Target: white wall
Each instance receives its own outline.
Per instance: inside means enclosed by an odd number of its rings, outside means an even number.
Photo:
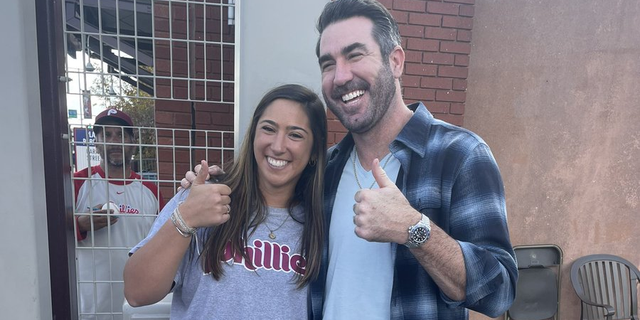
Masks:
[[[315,28],[318,17],[328,0],[236,0],[236,59],[237,63],[236,72],[238,82],[236,86],[236,122],[236,151],[241,142],[256,105],[264,94],[273,87],[288,83],[295,83],[307,86],[320,95],[320,73],[315,52],[318,34]]]
[[[2,102],[0,109],[0,145],[2,149],[0,159],[0,199],[2,219],[0,237],[0,315],[1,319],[51,319],[51,307],[47,231],[44,195],[45,197],[43,159],[42,135],[40,116],[35,17],[35,2],[22,0],[3,0],[0,12],[0,30],[3,30],[2,41],[3,48],[0,52],[0,69],[3,75],[0,79],[0,95]]]

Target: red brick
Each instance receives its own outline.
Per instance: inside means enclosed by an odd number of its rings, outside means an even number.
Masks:
[[[153,6],[154,10],[154,16],[157,21],[158,17],[168,17],[169,15],[169,9],[167,3],[158,2],[153,4],[155,5]]]
[[[425,12],[426,8],[426,2],[424,1],[406,0],[395,0],[393,3],[393,9],[395,10],[408,11],[421,12]]]
[[[428,52],[423,54],[423,57],[422,62],[426,63],[435,64],[451,65],[454,64],[455,59],[453,54],[441,53],[436,53]]]
[[[392,9],[393,4],[393,0],[377,0],[388,9]]]
[[[465,104],[463,103],[453,103],[451,104],[450,113],[452,114],[456,114],[460,115],[464,114],[465,108]]]
[[[437,75],[437,66],[433,65],[419,64],[410,63],[406,63],[405,66],[405,74],[412,75],[433,76]]]
[[[457,102],[465,103],[466,99],[466,92],[462,91],[452,91],[448,90],[448,91],[437,90],[436,93],[436,101]]]
[[[408,48],[405,52],[405,61],[408,62],[415,62],[419,63],[423,61],[423,55],[422,50],[417,51],[413,50],[408,50]]]
[[[472,38],[472,32],[468,30],[459,30],[461,29],[457,30],[457,38],[456,40],[463,42],[471,42]]]
[[[174,20],[186,20],[186,4],[176,3],[172,3],[171,18]]]
[[[174,82],[173,94],[173,98],[176,99],[188,99],[188,93],[189,93],[186,87],[180,86],[176,86],[175,84],[177,81]]]
[[[175,124],[178,125],[191,125],[192,123],[191,115],[190,114],[186,114],[178,113],[174,115],[175,119]]]
[[[436,118],[454,125],[462,127],[463,123],[463,115],[443,114],[436,114],[435,117]]]
[[[473,20],[470,18],[463,17],[443,16],[442,25],[444,27],[456,28],[465,29],[471,30],[473,26]]]
[[[212,124],[222,125],[226,125],[233,124],[234,122],[234,118],[233,114],[217,114],[216,116],[212,116]]]
[[[475,4],[475,0],[444,0],[444,2],[460,3],[465,4]]]
[[[416,24],[428,26],[440,26],[442,21],[442,17],[441,15],[429,14],[409,13],[409,23],[412,24]]]
[[[444,77],[459,78],[466,79],[468,76],[468,68],[464,67],[458,67],[440,66],[438,72],[438,76]]]
[[[327,123],[327,127],[328,131],[333,132],[347,132],[346,128],[342,125],[340,121],[336,120],[328,120]]]
[[[427,2],[427,11],[428,13],[432,13],[448,15],[458,15],[459,9],[459,5],[454,3],[431,2]]]
[[[196,124],[199,125],[207,125],[211,124],[211,118],[210,113],[206,112],[196,112]]]
[[[156,110],[155,115],[155,120],[157,124],[165,124],[169,125],[169,127],[174,124],[174,122],[173,113],[169,112],[165,112],[159,111]]]
[[[403,75],[401,79],[403,88],[404,87],[420,87],[421,80],[421,76]]]
[[[439,48],[440,41],[436,40],[426,39],[409,38],[408,40],[407,38],[407,44],[406,49],[408,50],[431,51],[435,51],[437,52]]]
[[[420,101],[433,101],[435,98],[435,90],[429,89],[408,88],[404,88],[404,92],[403,96],[407,99],[414,99]]]
[[[443,41],[440,45],[440,51],[443,52],[453,53],[466,54],[470,54],[471,49],[471,45],[468,43],[453,42],[447,41]]]
[[[337,116],[329,109],[326,110],[327,118],[328,120],[332,120],[333,118],[333,120],[337,119]]]
[[[450,103],[446,102],[429,101],[425,103],[425,105],[430,112],[433,113],[447,113],[450,108]]]
[[[459,14],[460,16],[469,17],[473,17],[475,13],[475,7],[470,5],[461,5],[459,9]]]
[[[468,67],[469,65],[469,56],[467,55],[456,55],[455,58],[455,66],[459,66]]]
[[[396,11],[394,10],[390,12],[398,24],[404,24],[408,23],[409,19],[409,13],[404,11]]]
[[[345,138],[347,134],[346,135],[346,130],[344,133],[340,132],[335,134],[336,140],[338,142]]]
[[[155,19],[154,22],[154,30],[159,31],[163,31],[168,33],[169,29],[169,20],[167,19]]]
[[[450,40],[454,40],[456,39],[456,35],[457,33],[455,29],[448,29],[433,27],[426,27],[426,31],[425,33],[427,38],[432,39]]]
[[[405,38],[401,38],[401,47],[406,49],[407,47],[407,39]]]
[[[399,25],[398,27],[400,35],[403,37],[407,37],[422,38],[424,37],[424,26],[416,25]]]
[[[467,88],[467,80],[465,79],[453,79],[453,89],[456,90],[466,90]]]
[[[452,79],[450,78],[443,78],[427,77],[423,77],[421,80],[420,85],[422,88],[439,89],[443,89],[448,90],[452,89]]]

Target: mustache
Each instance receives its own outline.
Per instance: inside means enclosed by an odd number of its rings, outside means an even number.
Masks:
[[[336,99],[341,99],[342,96],[353,91],[358,90],[369,90],[370,84],[363,80],[358,79],[347,82],[343,85],[339,86],[334,86],[332,91],[331,98]]]

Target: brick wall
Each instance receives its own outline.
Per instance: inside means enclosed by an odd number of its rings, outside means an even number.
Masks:
[[[234,46],[225,43],[234,43],[234,27],[227,24],[227,8],[202,4],[173,2],[170,7],[168,2],[157,1],[154,6],[155,58],[156,90],[155,119],[157,128],[167,128],[233,131],[234,117],[233,111],[234,83]],[[217,133],[205,133],[190,134],[185,131],[158,130],[158,155],[159,165],[158,172],[160,180],[178,180],[200,159],[208,158],[211,163],[220,164],[231,160],[233,153],[208,150],[206,155],[203,146],[233,148],[233,135],[222,136]],[[166,199],[174,195],[174,185],[170,183],[160,184]],[[220,3],[220,0],[209,0],[205,3]]]
[[[404,74],[402,78],[403,96],[406,104],[421,100],[435,117],[459,126],[463,125],[466,96],[467,81],[475,0],[378,0],[389,9],[398,23],[406,58]],[[328,141],[329,145],[339,142],[346,133],[345,129],[329,110],[328,115],[329,134]]]

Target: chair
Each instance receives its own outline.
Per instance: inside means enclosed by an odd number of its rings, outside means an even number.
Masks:
[[[574,289],[581,301],[581,319],[605,319],[609,320],[620,319],[631,319],[638,320],[637,291],[640,273],[635,265],[621,257],[605,254],[596,254],[582,257],[573,262],[571,269],[571,282]]]
[[[519,274],[516,286],[516,294],[515,301],[505,315],[505,320],[533,320],[552,319],[557,320],[559,312],[560,280],[563,252],[558,246],[549,244],[550,245],[530,245],[514,246]]]

